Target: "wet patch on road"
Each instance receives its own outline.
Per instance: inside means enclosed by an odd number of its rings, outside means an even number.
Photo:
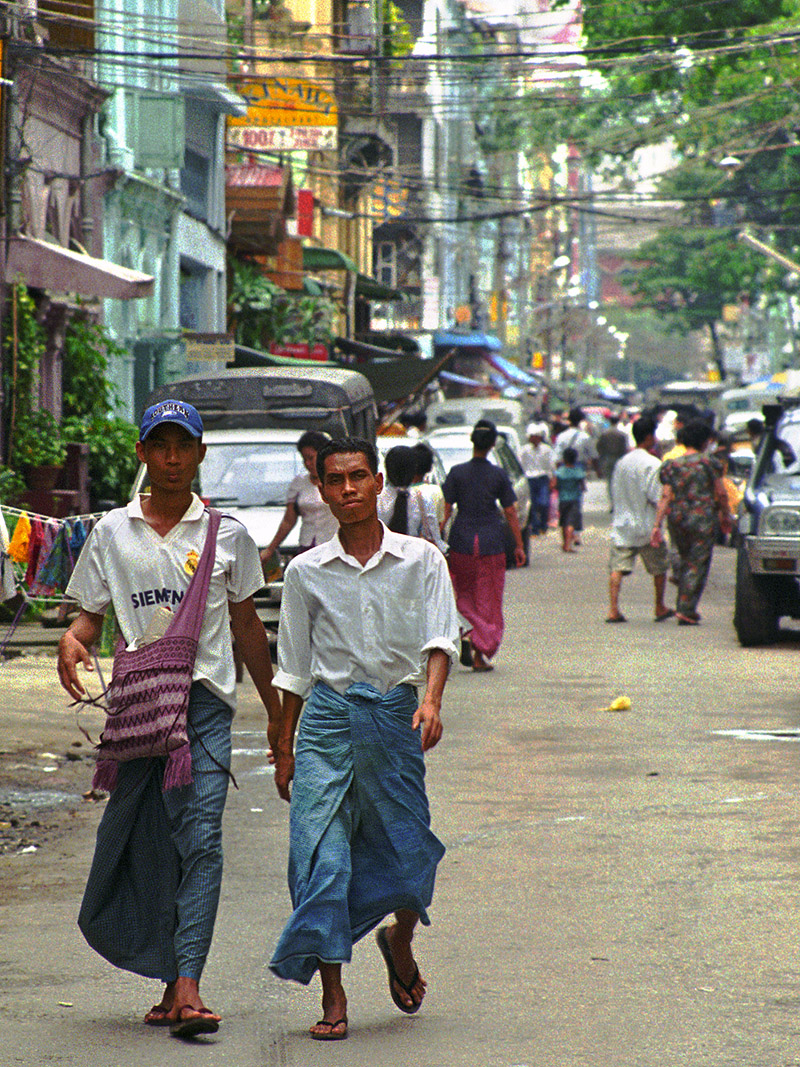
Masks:
[[[714,735],[734,738],[740,740],[776,742],[800,742],[800,728],[754,729],[739,728],[711,731]]]

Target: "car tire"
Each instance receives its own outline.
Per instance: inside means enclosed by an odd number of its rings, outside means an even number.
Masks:
[[[779,581],[769,576],[753,575],[749,562],[746,546],[741,544],[737,550],[734,625],[740,644],[745,647],[753,647],[771,644],[778,640],[781,592]]]

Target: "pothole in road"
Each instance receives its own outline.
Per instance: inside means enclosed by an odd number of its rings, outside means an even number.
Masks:
[[[736,738],[742,740],[777,742],[800,742],[800,728],[788,728],[786,729],[732,729],[711,731],[716,735]]]

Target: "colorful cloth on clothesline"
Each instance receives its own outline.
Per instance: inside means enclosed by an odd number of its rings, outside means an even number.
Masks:
[[[21,564],[27,563],[29,543],[31,531],[31,524],[27,514],[23,512],[19,517],[8,547],[8,555],[16,562]]]

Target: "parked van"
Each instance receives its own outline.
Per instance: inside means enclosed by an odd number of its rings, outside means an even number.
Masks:
[[[241,520],[261,550],[271,543],[283,516],[289,482],[304,469],[296,444],[303,432],[310,429],[326,432],[333,437],[355,436],[375,442],[376,411],[372,389],[367,379],[356,371],[334,368],[302,368],[271,367],[227,371],[221,374],[193,376],[160,386],[149,397],[147,406],[169,398],[191,403],[202,416],[207,454],[199,470],[196,491],[204,500]],[[284,560],[298,551],[299,521],[281,546]],[[132,493],[146,490],[146,468],[140,467]]]
[[[148,405],[170,398],[190,403],[200,412],[205,428],[217,430],[254,428],[313,429],[326,432],[336,437],[355,436],[375,442],[376,410],[372,387],[366,378],[358,372],[342,368],[285,367],[281,366],[227,370],[213,375],[197,375],[160,386],[149,396]]]
[[[771,388],[754,385],[746,387],[727,390],[721,394],[716,405],[719,417],[720,429],[737,436],[743,436],[746,432],[747,422],[753,418],[763,419],[762,409],[764,404],[776,400],[779,390],[775,385]]]

